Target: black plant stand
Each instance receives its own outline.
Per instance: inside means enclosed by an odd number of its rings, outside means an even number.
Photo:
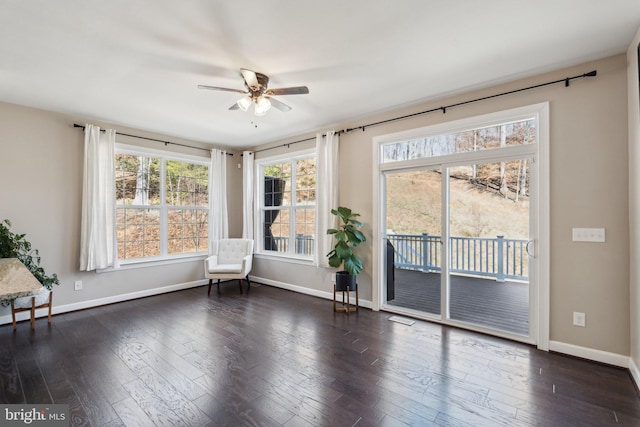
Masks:
[[[358,285],[356,282],[355,289],[355,305],[350,305],[350,294],[351,290],[337,291],[335,283],[334,285],[333,300],[333,304],[334,312],[343,312],[348,314],[353,312],[357,312],[359,307],[358,290]],[[339,308],[337,305],[337,293],[342,292],[342,304]]]

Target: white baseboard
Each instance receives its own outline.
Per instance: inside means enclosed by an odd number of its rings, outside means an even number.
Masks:
[[[549,350],[602,363],[629,369],[630,367],[630,357],[628,356],[574,345],[556,341],[550,341],[549,346]]]
[[[629,361],[629,366],[628,368],[632,377],[632,378],[635,383],[637,389],[640,388],[640,371],[634,361],[630,356]]]
[[[333,292],[329,292],[316,290],[283,282],[276,281],[269,279],[253,276],[250,275],[250,280],[259,283],[292,291],[312,296],[330,300],[333,301]],[[371,301],[359,298],[359,306],[371,309],[372,305]],[[350,304],[355,304],[355,297],[353,293],[351,293]]]
[[[126,301],[191,288],[207,284],[208,280],[201,280],[145,290],[91,300],[62,305],[55,305],[55,294],[54,297],[54,304],[52,310],[52,314],[60,314],[109,304]],[[30,318],[29,312],[20,312],[16,314],[16,321],[27,320]],[[4,316],[0,316],[0,325],[12,323],[11,313]],[[36,310],[36,318],[48,316],[47,308]]]

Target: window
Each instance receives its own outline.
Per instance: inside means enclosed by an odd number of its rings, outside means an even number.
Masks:
[[[536,122],[532,119],[522,120],[457,132],[412,139],[384,144],[382,146],[382,163],[416,159],[468,152],[487,150],[518,145],[535,144],[536,128]]]
[[[259,213],[258,217],[260,221],[258,240],[259,244],[258,251],[264,253],[286,255],[301,258],[312,258],[315,252],[316,222],[315,218],[316,198],[316,161],[315,154],[307,152],[292,158],[268,159],[257,162],[260,194],[259,199]]]
[[[208,167],[206,162],[167,157],[163,154],[130,151],[119,148],[116,153],[116,231],[118,247],[118,258],[122,261],[133,261],[162,259],[206,253],[208,244]]]

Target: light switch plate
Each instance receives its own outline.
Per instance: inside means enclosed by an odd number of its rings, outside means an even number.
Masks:
[[[572,240],[579,242],[605,242],[605,228],[572,228]]]
[[[585,313],[581,312],[573,312],[573,325],[578,326],[585,327],[586,325],[586,317]]]

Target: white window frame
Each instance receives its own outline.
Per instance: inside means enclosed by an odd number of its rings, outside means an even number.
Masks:
[[[208,255],[207,250],[189,253],[173,254],[168,254],[168,210],[174,208],[166,205],[166,162],[170,161],[187,162],[207,167],[210,174],[210,160],[202,157],[189,155],[130,145],[119,143],[115,143],[115,154],[123,154],[139,156],[151,157],[160,159],[160,195],[161,203],[157,205],[131,206],[125,206],[128,208],[151,209],[160,209],[160,255],[150,257],[126,259],[122,259],[118,258],[118,267],[123,269],[144,266],[171,264],[173,263],[191,261],[195,259],[203,259]],[[211,210],[211,201],[209,200],[207,210]],[[116,204],[116,209],[121,208],[123,206]],[[116,217],[114,214],[114,222]]]
[[[264,182],[263,167],[274,164],[282,163],[286,161],[290,162],[311,157],[316,158],[316,178],[317,176],[317,154],[315,149],[307,149],[285,154],[271,156],[255,160],[255,166],[254,175],[256,178],[254,199],[257,203],[254,203],[255,224],[254,233],[256,245],[255,246],[255,255],[257,258],[274,259],[296,263],[309,264],[313,263],[317,252],[318,231],[317,216],[317,195],[320,190],[316,185],[316,204],[300,206],[294,205],[295,201],[295,185],[292,185],[292,205],[289,206],[290,213],[289,218],[289,225],[290,229],[289,238],[289,252],[284,252],[268,251],[264,249],[264,234],[263,230],[264,212]],[[314,231],[315,235],[314,244],[314,254],[310,256],[306,256],[302,254],[296,254],[294,250],[295,244],[295,211],[296,207],[303,208],[312,208],[316,213],[314,225]],[[295,168],[292,166],[292,183],[295,183]]]

